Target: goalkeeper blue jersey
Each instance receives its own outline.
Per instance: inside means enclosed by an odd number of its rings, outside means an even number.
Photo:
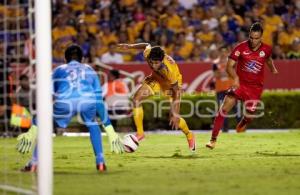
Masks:
[[[58,66],[53,73],[53,77],[54,97],[56,100],[69,99],[77,99],[82,97],[96,99],[98,94],[102,99],[102,91],[99,79],[95,71],[89,65],[80,63],[76,61],[71,61],[70,63]]]
[[[95,118],[97,113],[105,127],[106,126],[111,124],[105,105],[103,101],[102,94],[102,90],[98,76],[96,72],[89,65],[80,63],[76,61],[71,61],[70,63],[58,66],[53,72],[53,79],[54,97],[55,101],[54,106],[54,117],[59,126],[65,128],[71,119],[71,117],[78,113],[82,113],[82,118],[86,121],[93,121]]]

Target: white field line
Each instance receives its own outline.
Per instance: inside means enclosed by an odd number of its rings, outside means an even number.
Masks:
[[[85,137],[90,136],[90,133],[88,132],[65,132],[61,135],[63,136],[70,137]],[[102,136],[106,136],[108,134],[104,133],[101,133]]]
[[[285,132],[287,133],[294,129],[247,129],[246,133],[281,133]],[[146,131],[145,134],[159,134],[172,135],[181,134],[183,133],[179,130],[155,130],[151,131]],[[89,136],[89,133],[87,132],[65,132],[64,131],[63,136],[72,137],[84,137]],[[197,134],[209,133],[212,131],[208,130],[193,130],[191,131]],[[123,132],[120,134],[135,134],[135,132]],[[232,129],[227,133],[235,133],[237,132],[233,129]],[[107,136],[106,133],[102,133],[102,136]]]
[[[285,132],[287,133],[295,129],[247,129],[245,133],[281,133]],[[153,131],[146,131],[146,134],[171,134],[169,135],[176,134],[181,134],[183,133],[179,130],[155,130]],[[197,134],[199,133],[200,134],[211,133],[211,130],[190,130],[193,132]],[[236,131],[235,129],[231,129],[227,132],[230,133],[236,133]]]
[[[8,191],[22,194],[29,195],[33,195],[37,194],[33,191],[17,187],[9,185],[1,184],[0,185],[0,189],[5,190],[3,191]]]

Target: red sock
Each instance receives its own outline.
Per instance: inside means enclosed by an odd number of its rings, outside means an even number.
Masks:
[[[220,130],[222,127],[224,122],[225,116],[227,113],[226,111],[222,110],[223,111],[218,111],[218,112],[214,120],[214,124],[213,127],[211,140],[216,140]]]
[[[249,118],[244,116],[240,122],[239,122],[238,126],[242,127],[243,126],[249,124],[252,120],[252,118]]]

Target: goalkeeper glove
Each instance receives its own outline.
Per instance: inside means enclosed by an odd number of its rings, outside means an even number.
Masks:
[[[33,125],[32,125],[28,132],[20,134],[17,138],[18,143],[16,147],[17,151],[23,154],[29,152],[34,144],[35,141],[37,137],[37,126]]]
[[[114,152],[118,154],[124,153],[125,149],[124,150],[124,146],[119,136],[115,131],[113,126],[111,125],[109,125],[105,127],[104,128],[108,136],[109,141],[111,150],[111,152]]]

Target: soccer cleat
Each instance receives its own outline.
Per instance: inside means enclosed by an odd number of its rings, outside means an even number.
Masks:
[[[194,133],[192,133],[192,138],[191,139],[187,139],[189,147],[189,149],[193,152],[195,152],[196,148],[196,144],[195,137]]]
[[[242,121],[239,123],[238,124],[236,127],[236,132],[238,133],[242,133],[246,131],[247,123],[242,123]]]
[[[216,140],[210,140],[206,145],[206,147],[210,149],[214,149],[216,144]]]
[[[96,169],[100,172],[105,172],[107,169],[106,165],[104,164],[106,163],[100,163],[96,165]]]
[[[145,137],[145,136],[144,132],[143,134],[137,134],[135,135],[138,140],[138,141],[142,141]]]
[[[28,164],[20,170],[23,172],[30,172],[34,173],[37,172],[37,165],[33,165],[29,163]]]

